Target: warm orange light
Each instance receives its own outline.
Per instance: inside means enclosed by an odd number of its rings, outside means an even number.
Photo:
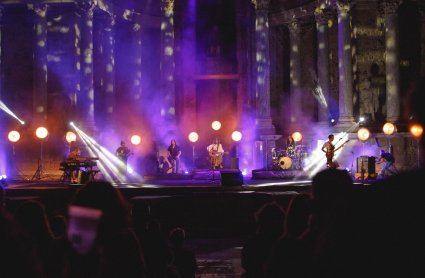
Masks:
[[[302,134],[300,132],[296,132],[292,134],[292,136],[294,140],[295,141],[297,142],[302,140]]]
[[[367,141],[370,137],[370,131],[366,128],[360,128],[357,133],[357,136],[360,141]]]
[[[191,132],[188,137],[191,142],[196,142],[199,138],[198,134],[195,132]]]
[[[413,136],[418,138],[422,136],[423,132],[423,128],[422,126],[418,124],[413,124],[415,125],[411,126],[410,131]]]
[[[141,143],[141,137],[137,135],[133,135],[131,138],[131,143],[135,145],[137,145]]]
[[[393,135],[397,132],[397,128],[394,124],[390,123],[386,123],[383,127],[383,133],[386,135]]]
[[[48,136],[48,132],[46,128],[42,127],[39,127],[36,131],[36,136],[41,139],[43,139],[47,137]]]
[[[235,141],[240,141],[242,137],[242,136],[241,132],[237,131],[234,131],[232,134],[232,139]]]
[[[70,131],[71,132],[67,132],[65,137],[68,143],[69,142],[76,141],[76,134]]]
[[[218,121],[214,121],[212,124],[212,128],[215,130],[219,130],[221,127],[221,123]]]
[[[20,137],[20,136],[19,132],[15,131],[11,131],[8,135],[8,139],[12,142],[16,142],[19,141]]]

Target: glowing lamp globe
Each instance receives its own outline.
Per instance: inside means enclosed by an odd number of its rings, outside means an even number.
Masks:
[[[188,137],[190,141],[194,143],[195,142],[199,139],[199,137],[197,133],[195,132],[191,132]]]
[[[46,128],[42,127],[39,127],[36,131],[36,136],[41,139],[43,139],[47,137],[48,136],[48,132]]]
[[[242,134],[238,131],[234,131],[232,134],[232,139],[237,142],[238,141],[240,141],[242,137]]]
[[[414,124],[410,129],[411,134],[415,137],[418,138],[420,138],[422,136],[423,132],[423,128],[422,126],[418,124]]]
[[[383,132],[385,136],[391,136],[395,135],[396,131],[397,133],[397,128],[394,124],[390,123],[386,123],[383,127]]]
[[[360,141],[365,142],[369,139],[371,134],[370,135],[370,131],[366,128],[360,128],[357,133],[357,136]]]
[[[137,135],[133,135],[131,138],[131,143],[135,145],[137,145],[141,143],[141,137]]]
[[[15,131],[11,131],[8,135],[8,139],[12,142],[16,142],[20,139],[20,135],[19,132]]]
[[[215,130],[219,130],[221,127],[221,123],[218,121],[214,121],[212,124],[212,128]]]
[[[69,143],[76,140],[76,134],[72,132],[67,132],[65,136],[66,139]]]
[[[302,134],[300,132],[296,132],[292,134],[292,136],[294,140],[294,141],[298,142],[302,140]]]

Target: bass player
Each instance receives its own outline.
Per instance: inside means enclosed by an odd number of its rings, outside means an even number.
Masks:
[[[328,137],[329,141],[325,142],[321,150],[326,153],[327,165],[328,168],[330,168],[334,169],[338,167],[340,166],[336,160],[333,160],[334,154],[337,150],[341,149],[349,140],[348,140],[336,149],[335,146],[332,142],[334,141],[334,135],[332,134],[331,133]]]

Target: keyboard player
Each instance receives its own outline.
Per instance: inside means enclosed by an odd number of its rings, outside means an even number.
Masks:
[[[69,154],[65,162],[76,161],[79,156],[81,151],[79,150],[81,149],[77,148]],[[76,175],[74,174],[78,174],[78,169],[72,169],[71,167],[70,174],[70,178],[72,183],[76,183],[77,181]]]

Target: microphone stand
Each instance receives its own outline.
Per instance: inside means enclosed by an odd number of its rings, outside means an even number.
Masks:
[[[352,158],[351,171],[351,177],[353,180],[353,164],[354,158],[354,154],[352,151],[352,156],[353,154]]]

